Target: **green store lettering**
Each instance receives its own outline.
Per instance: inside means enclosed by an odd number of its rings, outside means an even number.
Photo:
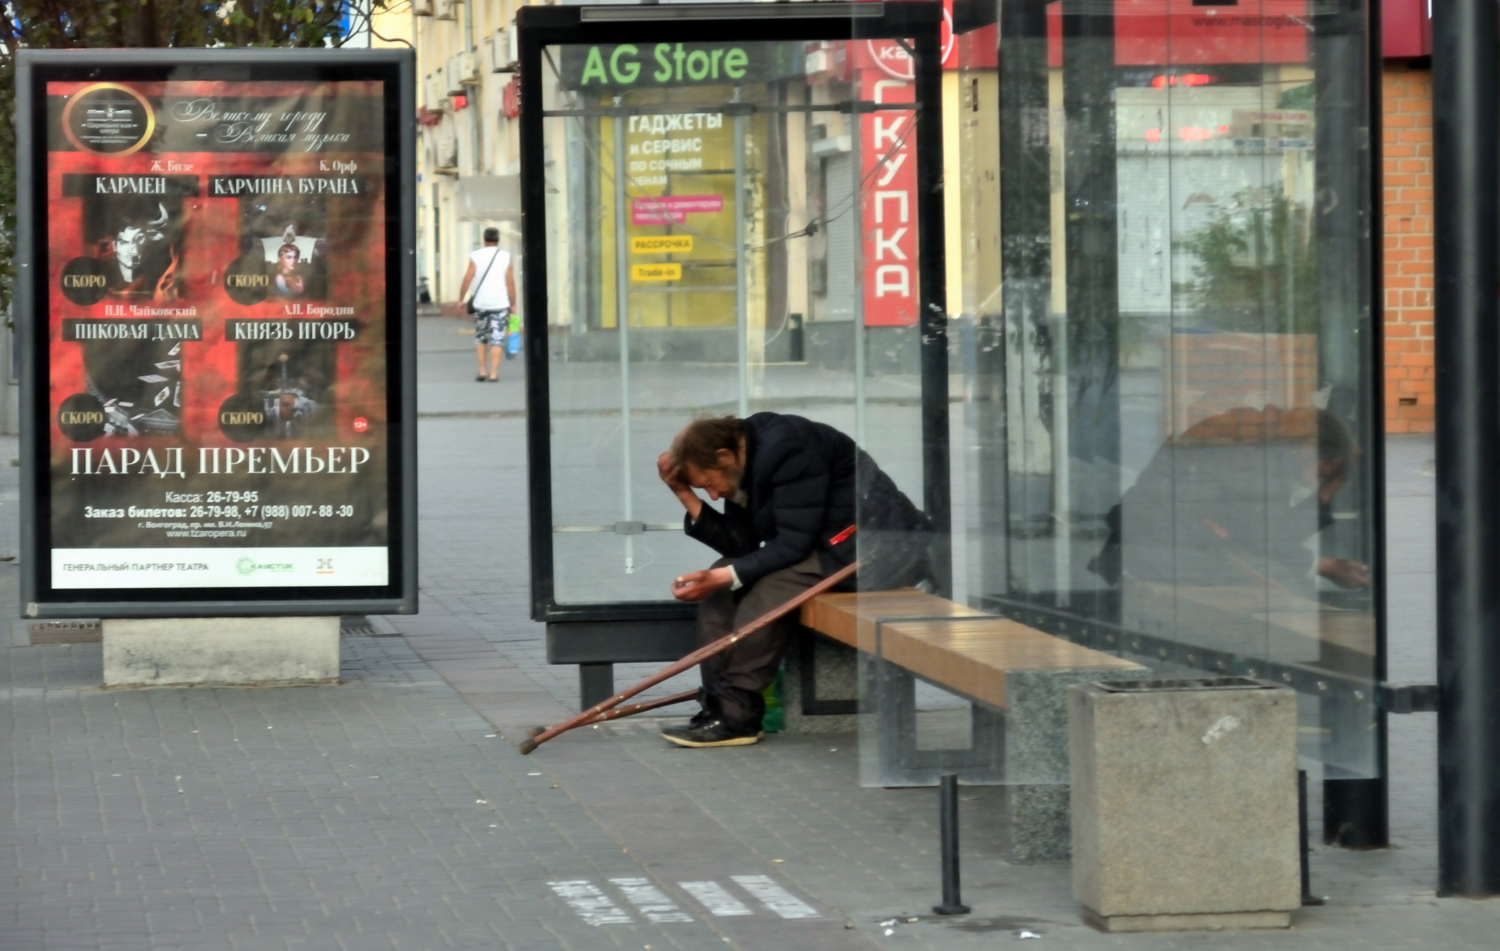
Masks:
[[[659,83],[680,81],[739,80],[745,76],[750,58],[742,48],[685,51],[683,44],[655,44],[652,53],[657,66],[650,74],[651,79]],[[581,85],[586,86],[593,82],[603,85],[631,85],[641,76],[642,63],[638,61],[640,50],[633,44],[623,44],[613,48],[607,59],[597,46],[590,48],[581,74]]]

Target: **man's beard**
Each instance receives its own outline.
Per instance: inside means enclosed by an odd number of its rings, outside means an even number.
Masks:
[[[744,508],[748,507],[748,494],[742,486],[744,471],[741,470],[734,475],[734,492],[729,496],[729,500],[738,506]]]

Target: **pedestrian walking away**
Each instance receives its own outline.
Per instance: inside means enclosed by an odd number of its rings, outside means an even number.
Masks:
[[[862,566],[856,579],[841,583],[839,588],[881,589],[917,583],[931,577],[931,522],[852,439],[832,427],[794,415],[761,413],[741,419],[732,416],[698,419],[677,434],[670,449],[658,456],[658,475],[685,507],[685,532],[723,555],[710,568],[678,576],[671,591],[676,599],[698,603],[698,642],[707,645],[781,604],[859,558]],[[680,746],[711,747],[753,744],[762,737],[763,691],[774,679],[796,627],[795,618],[787,616],[700,663],[702,710],[686,725],[665,730],[662,737]],[[697,490],[725,503],[722,513],[704,502]]]
[[[499,230],[492,227],[483,231],[484,247],[473,251],[461,285],[459,299],[468,301],[467,309],[474,317],[478,381],[498,382],[500,363],[504,359],[506,338],[513,304],[516,298],[514,274],[511,254],[498,248]],[[473,297],[469,298],[470,284],[474,282]],[[474,283],[476,272],[480,278]]]

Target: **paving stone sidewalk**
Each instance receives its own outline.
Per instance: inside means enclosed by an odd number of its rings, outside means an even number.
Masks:
[[[1066,866],[1018,868],[1001,861],[1005,839],[1003,790],[983,788],[964,789],[965,898],[976,910],[967,920],[939,919],[928,910],[938,897],[936,808],[932,790],[859,789],[855,737],[774,737],[758,747],[703,753],[666,748],[651,721],[626,721],[599,731],[614,737],[606,765],[575,733],[530,757],[556,775],[635,851],[652,843],[635,825],[640,817],[614,813],[618,777],[641,768],[651,771],[662,803],[688,800],[818,901],[843,915],[874,942],[937,948],[984,947],[1028,929],[1053,945],[1082,948],[1126,946],[1192,948],[1223,944],[1278,949],[1292,942],[1318,947],[1409,948],[1441,936],[1446,947],[1488,947],[1499,908],[1491,903],[1443,900],[1434,897],[1435,843],[1434,717],[1412,716],[1391,718],[1395,848],[1368,854],[1316,847],[1312,861],[1315,890],[1332,898],[1328,906],[1299,912],[1293,932],[1138,936],[1102,936],[1079,922]],[[488,538],[520,537],[522,513],[497,512],[475,530],[475,548],[465,548],[462,533],[447,538],[444,566],[423,583],[430,600],[462,604],[452,613],[472,630],[472,650],[487,642],[497,655],[543,686],[561,707],[577,703],[573,668],[546,668],[538,636],[528,635],[524,589],[507,598],[505,586],[476,595],[488,568]],[[1393,615],[1392,677],[1411,681],[1431,676],[1431,568],[1430,440],[1408,439],[1390,441],[1392,585],[1402,602]],[[474,512],[483,490],[469,496],[466,486],[484,483],[458,453],[444,458],[424,486],[438,505]],[[512,714],[506,697],[475,698],[476,709],[509,731],[534,721]],[[522,436],[519,420],[487,421],[485,444],[517,444]],[[627,683],[653,668],[619,669],[617,682]],[[432,421],[427,433],[468,422]],[[888,937],[881,922],[899,920]],[[441,436],[438,445],[468,444]],[[1316,782],[1311,812],[1319,814]]]
[[[932,791],[859,788],[854,737],[772,737],[760,746],[711,752],[666,748],[647,719],[576,732],[524,758],[513,747],[525,726],[561,719],[576,702],[576,671],[545,665],[539,627],[528,620],[524,447],[516,363],[478,411],[462,409],[471,345],[456,332],[459,321],[423,321],[421,464],[421,615],[373,620],[374,635],[344,637],[344,685],[318,688],[102,690],[99,644],[32,646],[24,623],[0,644],[0,862],[0,951],[63,949],[708,949],[994,948],[1037,934],[1040,948],[1494,948],[1500,905],[1434,898],[1433,717],[1392,718],[1394,848],[1368,854],[1318,848],[1312,860],[1315,886],[1331,903],[1299,913],[1291,932],[1112,936],[1080,924],[1066,866],[1014,867],[1004,863],[1003,790],[964,788],[964,896],[975,911],[964,919],[937,919],[937,808]],[[1391,440],[1393,680],[1431,676],[1430,441]],[[0,440],[0,556],[16,553],[14,441]],[[0,562],[0,611],[19,612],[14,562]],[[618,668],[620,683],[651,670]]]

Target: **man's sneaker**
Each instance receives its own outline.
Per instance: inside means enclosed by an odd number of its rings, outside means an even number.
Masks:
[[[674,727],[663,730],[661,734],[664,739],[681,746],[697,748],[750,745],[759,741],[764,734],[759,730],[748,730],[731,726],[720,719],[714,719],[702,724],[691,722],[684,726]]]

